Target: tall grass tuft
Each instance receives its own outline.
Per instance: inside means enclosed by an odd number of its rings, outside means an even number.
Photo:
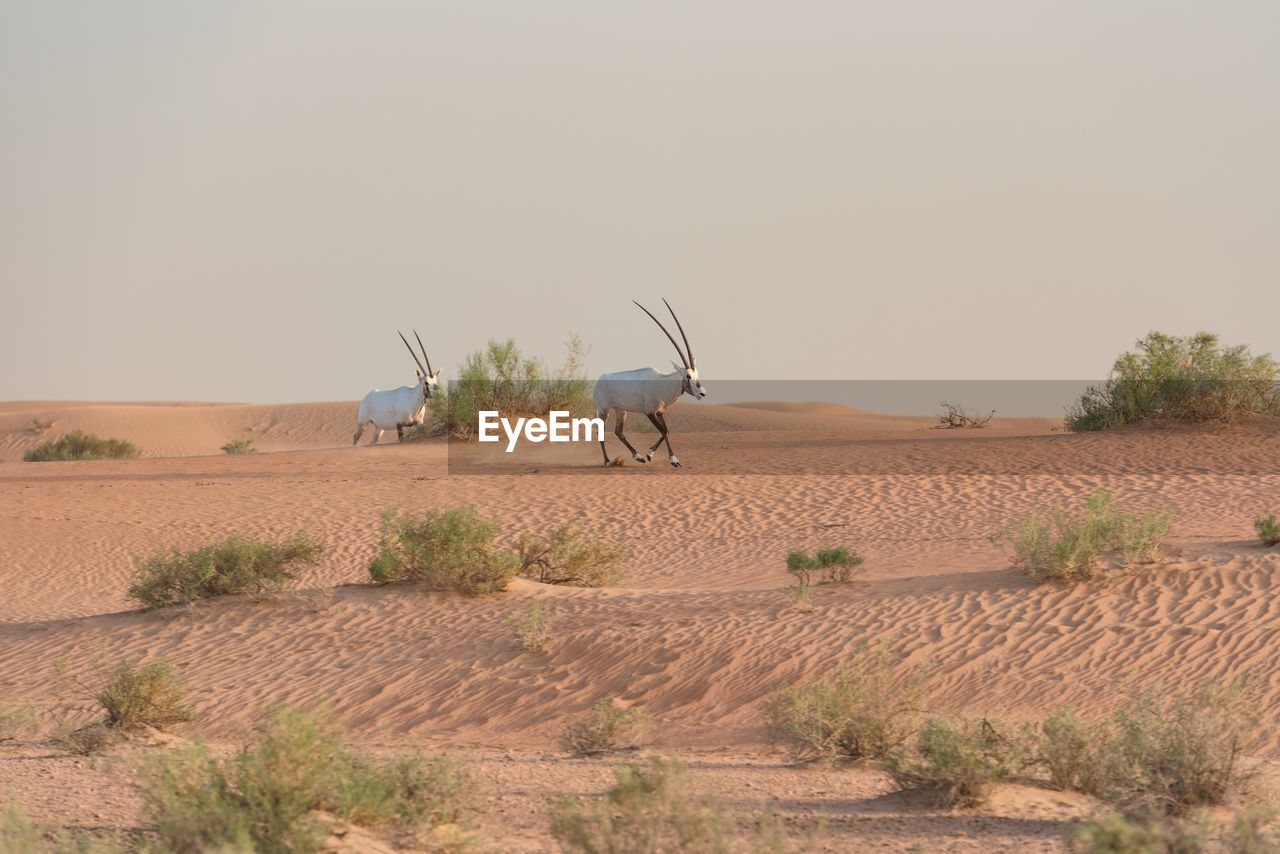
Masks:
[[[51,442],[46,443],[24,454],[24,460],[29,462],[83,460],[127,459],[139,457],[140,452],[130,441],[117,439],[104,439],[94,435],[75,430]]]

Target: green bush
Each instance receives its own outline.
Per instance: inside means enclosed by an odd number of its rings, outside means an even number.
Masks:
[[[139,667],[135,660],[126,660],[116,667],[105,685],[96,693],[95,698],[107,715],[106,723],[111,727],[129,729],[145,726],[162,728],[168,725],[194,720],[194,712],[184,703],[184,690],[166,660],[160,659]]]
[[[140,454],[139,450],[127,440],[105,439],[75,430],[54,441],[46,443],[24,454],[24,461],[33,461],[99,460],[137,458]]]
[[[438,589],[452,589],[470,595],[504,591],[520,568],[516,555],[493,545],[499,529],[494,521],[481,518],[471,505],[444,511],[429,511],[420,517],[388,511],[382,516],[383,528],[379,553],[369,566],[370,577],[379,584],[400,581],[423,581]]]
[[[1245,346],[1220,347],[1217,335],[1202,332],[1188,337],[1176,337],[1153,331],[1137,342],[1137,351],[1120,355],[1113,367],[1111,376],[1103,385],[1091,387],[1067,413],[1066,426],[1072,431],[1091,431],[1117,427],[1138,422],[1229,422],[1250,414],[1280,414],[1280,396],[1276,395],[1280,368],[1270,355],[1253,356]]]
[[[787,570],[797,578],[799,584],[808,587],[814,584],[813,573],[819,573],[819,579],[816,583],[841,583],[850,581],[852,576],[863,571],[858,569],[865,561],[864,557],[842,546],[818,550],[814,556],[803,550],[789,550],[786,556]]]
[[[295,578],[293,567],[314,564],[323,552],[323,548],[300,533],[279,544],[236,535],[190,552],[175,550],[157,553],[139,562],[136,577],[127,595],[150,608],[186,604],[200,599],[233,594],[258,594],[279,589]]]
[[[659,852],[691,852],[695,854],[728,854],[730,843],[725,821],[714,804],[696,795],[691,786],[687,770],[680,760],[652,757],[648,766],[625,765],[616,770],[616,785],[599,798],[565,797],[553,811],[551,830],[553,836],[566,851],[590,854],[655,854]]]
[[[1007,779],[1015,772],[1018,764],[1018,750],[1016,744],[999,733],[987,719],[961,718],[931,718],[919,734],[916,755],[899,754],[893,758],[893,773],[899,784],[906,788],[933,791],[945,805],[972,807],[985,802],[993,785]]]
[[[1255,522],[1255,529],[1261,542],[1265,546],[1270,547],[1280,543],[1280,523],[1274,513],[1267,516],[1260,516]]]
[[[457,379],[449,384],[448,395],[434,395],[430,402],[435,421],[454,437],[467,439],[477,430],[479,411],[496,410],[506,417],[546,416],[552,410],[566,411],[578,415],[593,414],[591,385],[585,374],[585,347],[576,335],[571,335],[565,364],[557,371],[549,371],[539,358],[524,358],[513,339],[502,341],[490,340],[485,351],[470,354],[460,368]]]
[[[648,712],[638,707],[626,708],[617,707],[609,699],[601,699],[594,704],[588,714],[570,724],[561,736],[561,745],[569,753],[580,756],[596,755],[618,749],[639,747],[652,727],[652,719]]]
[[[1120,744],[1120,734],[1114,719],[1108,719],[1092,724],[1081,721],[1070,709],[1063,707],[1040,725],[1036,747],[1037,760],[1045,766],[1051,784],[1061,790],[1076,791],[1102,798],[1110,797],[1125,780],[1127,772]]]
[[[550,629],[553,619],[549,610],[543,608],[540,602],[534,601],[525,608],[510,613],[505,622],[515,633],[524,649],[534,652],[543,652],[550,637]]]
[[[309,813],[321,809],[345,820],[374,827],[392,824],[415,832],[457,822],[478,806],[476,783],[454,759],[406,757],[385,762],[370,760],[353,752],[345,743],[343,728],[329,715],[284,708],[276,710],[256,731],[254,738],[235,758],[219,763],[200,744],[162,759],[143,786],[144,808],[166,848],[173,851],[234,850],[288,852],[317,850],[324,832]]]
[[[894,669],[899,657],[884,642],[861,651],[832,673],[778,692],[766,699],[762,710],[773,738],[789,741],[798,759],[884,758],[910,738],[923,701],[924,685],[919,679],[899,675]]]
[[[520,564],[519,574],[543,583],[581,587],[600,587],[619,583],[621,574],[620,565],[628,552],[624,544],[608,544],[586,538],[570,524],[555,529],[547,538],[529,534],[521,536],[515,545]]]
[[[1107,569],[1098,560],[1106,552],[1114,552],[1124,567],[1159,561],[1163,544],[1172,528],[1172,515],[1163,511],[1152,511],[1142,515],[1127,513],[1116,508],[1109,492],[1097,491],[1088,498],[1082,511],[1072,511],[1060,506],[1046,513],[1033,512],[1012,529],[992,536],[992,542],[1010,549],[1013,566],[1024,568],[1036,581],[1088,580],[1096,577]]]
[[[1159,821],[1132,819],[1119,814],[1109,814],[1072,826],[1066,835],[1070,850],[1079,854],[1170,854],[1172,840],[1165,826]],[[1185,852],[1198,851],[1198,847]]]
[[[221,446],[221,450],[228,455],[244,455],[257,453],[257,449],[253,447],[252,441],[240,439],[231,441]]]

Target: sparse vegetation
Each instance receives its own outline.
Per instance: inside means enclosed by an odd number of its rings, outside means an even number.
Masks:
[[[33,732],[37,725],[37,720],[34,710],[29,706],[17,703],[6,702],[0,704],[0,743],[15,740]]]
[[[1264,546],[1269,547],[1280,544],[1280,521],[1274,513],[1269,515],[1258,517],[1255,522],[1255,529],[1260,540]]]
[[[561,745],[569,753],[580,756],[591,756],[615,750],[639,747],[652,727],[652,719],[648,712],[639,707],[623,708],[606,699],[601,699],[594,704],[589,713],[570,724],[562,734]]]
[[[985,427],[991,420],[995,413],[994,409],[985,415],[967,410],[962,405],[945,402],[940,403],[943,411],[937,416],[939,422],[933,429],[951,429],[968,428],[973,429]]]
[[[789,550],[786,556],[787,570],[803,585],[849,582],[854,575],[866,571],[859,568],[866,561],[863,556],[842,547],[819,549],[814,555],[802,550]],[[814,578],[816,572],[819,578]]]
[[[59,721],[53,741],[71,752],[87,755],[105,751],[125,733],[147,727],[162,729],[173,724],[194,720],[194,712],[186,705],[184,689],[166,660],[160,658],[141,666],[136,659],[127,659],[112,666],[105,665],[106,647],[95,648],[81,647],[81,653],[89,656],[88,663],[73,666],[70,656],[59,658],[54,665],[55,679],[73,686],[80,702],[92,702],[94,709],[106,716],[76,728],[65,718]]]
[[[915,754],[898,754],[893,761],[893,774],[903,788],[931,790],[945,805],[971,807],[985,802],[993,785],[1009,778],[1018,768],[1018,750],[1015,743],[1001,734],[989,720],[969,717],[948,718],[936,717],[928,720],[919,735]]]
[[[544,416],[554,409],[581,415],[588,414],[593,410],[589,381],[585,374],[585,357],[587,349],[576,335],[570,336],[566,361],[560,369],[550,372],[540,359],[524,357],[513,339],[489,341],[486,350],[470,354],[461,366],[456,380],[451,383],[447,395],[436,395],[429,401],[436,421],[453,437],[468,439],[477,429],[479,411],[496,409],[506,417]]]
[[[552,816],[552,835],[568,851],[589,854],[652,854],[656,852],[693,852],[697,854],[718,854],[731,850],[726,824],[716,806],[693,791],[686,768],[678,759],[651,757],[647,766],[625,765],[616,770],[616,785],[598,798],[565,797]]]
[[[1171,423],[1176,422],[1230,422],[1248,415],[1280,415],[1280,397],[1277,393],[1280,367],[1269,354],[1255,356],[1244,346],[1222,347],[1216,335],[1202,332],[1184,338],[1153,332],[1137,342],[1137,351],[1123,354],[1115,361],[1110,378],[1103,385],[1091,387],[1067,413],[1066,426],[1072,431],[1091,431],[1118,427],[1137,422]]]
[[[406,757],[385,762],[371,760],[352,751],[345,743],[343,727],[329,715],[286,708],[276,710],[257,729],[253,741],[234,758],[219,763],[200,744],[163,759],[143,787],[144,807],[165,847],[173,851],[250,850],[269,852],[310,851],[318,847],[323,831],[311,812],[320,809],[347,821],[372,827],[393,825],[415,832],[459,823],[479,805],[477,784],[458,762],[449,758]]]
[[[785,586],[781,589],[793,607],[802,611],[812,611],[812,587],[799,580],[793,585]]]
[[[175,550],[157,553],[139,561],[135,578],[128,595],[150,609],[183,604],[210,597],[239,594],[260,594],[280,589],[295,578],[294,567],[316,563],[324,549],[304,535],[298,534],[278,544],[238,535],[234,535],[190,552]]]
[[[244,455],[257,453],[257,449],[253,447],[252,440],[237,439],[229,442],[221,446],[221,450],[228,455]]]
[[[625,545],[603,543],[586,537],[571,525],[564,525],[554,530],[549,536],[523,535],[517,540],[516,551],[520,564],[519,574],[543,583],[581,587],[599,587],[617,584],[621,577],[620,566],[627,553]]]
[[[1035,744],[1036,760],[1045,766],[1051,785],[1063,790],[1077,791],[1104,799],[1112,795],[1125,779],[1126,771],[1118,728],[1113,718],[1091,724],[1081,721],[1071,709],[1063,707],[1042,723]]]
[[[1086,580],[1098,577],[1107,567],[1098,559],[1106,553],[1114,553],[1123,567],[1156,562],[1160,559],[1162,547],[1172,527],[1172,514],[1155,510],[1140,515],[1117,510],[1110,492],[1097,491],[1088,498],[1082,511],[1071,511],[1059,505],[1047,513],[1034,512],[1012,529],[993,536],[992,541],[1009,549],[1013,564],[1024,569],[1037,581],[1059,581]]]
[[[1174,849],[1171,844],[1173,840],[1166,826],[1160,821],[1132,819],[1120,814],[1109,814],[1082,822],[1070,828],[1067,834],[1069,848],[1077,854],[1168,854],[1175,850],[1191,853],[1199,850],[1199,846],[1187,849]]]
[[[37,436],[42,435],[52,428],[55,420],[43,420],[39,418],[32,418],[32,432]]]
[[[106,752],[120,740],[119,732],[103,721],[98,721],[80,727],[74,728],[65,722],[60,722],[51,740],[56,745],[73,754],[84,756],[92,756]]]
[[[26,854],[44,847],[43,833],[16,807],[8,806],[0,816],[0,854]]]
[[[553,616],[549,610],[544,608],[540,602],[534,601],[525,608],[512,612],[507,616],[506,623],[516,635],[524,649],[533,652],[543,652],[550,637]]]
[[[81,460],[128,459],[140,456],[139,450],[127,440],[105,439],[75,430],[54,441],[46,443],[24,454],[24,460],[30,462]]]
[[[474,595],[504,591],[520,568],[516,555],[493,545],[499,529],[494,521],[480,517],[471,505],[444,511],[429,511],[420,517],[388,511],[383,514],[383,532],[378,555],[369,567],[370,576],[375,582],[423,581],[438,589],[453,589],[465,594]]]
[[[898,657],[886,642],[880,642],[861,651],[832,673],[775,693],[764,702],[763,712],[773,737],[790,743],[796,756],[801,759],[884,758],[910,738],[922,706],[924,690],[922,681],[913,675],[897,673]]]

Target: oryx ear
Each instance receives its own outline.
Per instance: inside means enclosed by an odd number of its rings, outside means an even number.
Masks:
[[[415,375],[420,379],[424,378],[424,374],[419,370],[415,368]]]
[[[687,369],[685,367],[677,364],[673,360],[669,362],[677,372],[683,372]]]
[[[442,373],[443,369],[437,369],[433,375],[432,375],[434,380],[438,381]]]

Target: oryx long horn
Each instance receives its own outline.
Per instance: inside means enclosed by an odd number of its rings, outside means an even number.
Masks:
[[[681,348],[674,338],[658,319],[646,308],[634,300],[632,301],[653,319],[655,323],[659,326],[669,339],[680,355],[685,368],[689,368],[690,364]]]
[[[675,321],[683,339],[688,357],[688,366],[692,367],[694,363],[694,358],[687,337],[677,316],[665,298],[662,299]]]
[[[398,335],[401,337],[412,356],[419,369],[425,372],[426,371],[418,357],[417,353],[414,352],[411,346],[403,334],[398,331]]]
[[[433,373],[432,367],[420,337],[416,330],[413,330],[422,352],[423,357],[426,362],[428,375]]]

